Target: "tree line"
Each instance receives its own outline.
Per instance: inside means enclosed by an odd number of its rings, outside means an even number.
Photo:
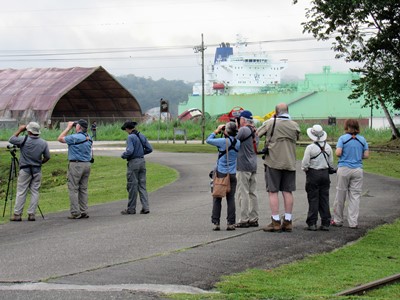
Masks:
[[[168,80],[164,79],[154,80],[150,78],[137,77],[137,76],[130,74],[128,75],[120,76],[116,76],[116,78],[136,99],[140,105],[143,113],[152,108],[160,106],[160,99],[168,100],[169,106],[169,111],[175,118],[178,114],[178,104],[188,100],[188,95],[192,93],[192,89],[193,83],[187,83],[181,80]]]

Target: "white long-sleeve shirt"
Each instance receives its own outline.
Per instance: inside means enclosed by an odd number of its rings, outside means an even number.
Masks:
[[[302,162],[301,167],[303,171],[307,171],[309,168],[318,170],[323,169],[328,169],[328,164],[325,158],[326,157],[330,165],[333,166],[333,152],[331,146],[325,142],[319,142],[319,146],[323,147],[325,143],[325,151],[327,155],[324,155],[321,151],[320,147],[314,143],[307,146],[304,154]],[[316,157],[312,159],[312,157]]]

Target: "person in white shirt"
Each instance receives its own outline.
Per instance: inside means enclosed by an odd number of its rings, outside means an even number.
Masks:
[[[331,217],[329,203],[329,191],[330,187],[329,166],[333,167],[333,154],[331,146],[326,142],[327,134],[320,125],[315,125],[312,127],[307,129],[307,134],[313,142],[313,143],[307,146],[304,155],[301,166],[302,170],[306,172],[306,180],[305,189],[306,189],[309,208],[306,222],[308,226],[306,229],[312,231],[317,231],[318,212],[320,214],[321,222],[320,230],[329,231]]]

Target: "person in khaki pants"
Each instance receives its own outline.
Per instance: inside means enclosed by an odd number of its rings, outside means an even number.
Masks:
[[[42,173],[41,168],[42,164],[46,162],[50,159],[50,154],[48,144],[46,141],[39,137],[40,133],[40,125],[35,122],[31,122],[27,125],[21,125],[19,128],[9,140],[10,143],[20,148],[21,153],[20,155],[19,166],[20,170],[18,176],[16,200],[14,210],[14,214],[10,221],[22,221],[22,214],[26,200],[28,189],[31,194],[30,205],[27,211],[28,213],[28,221],[35,221],[35,213],[38,206],[39,196],[39,191],[41,184]],[[18,136],[25,131],[29,134],[24,137]]]
[[[257,186],[256,173],[257,175],[257,148],[258,138],[255,133],[256,129],[254,126],[253,117],[251,112],[247,110],[243,110],[240,114],[239,124],[240,126],[236,137],[241,143],[237,158],[237,179],[236,196],[237,202],[240,212],[239,222],[235,226],[239,228],[258,227],[259,212],[258,197],[256,192]]]
[[[363,181],[363,165],[362,160],[369,157],[369,151],[368,144],[364,137],[360,135],[360,127],[358,121],[354,119],[347,119],[344,125],[345,134],[339,137],[336,147],[335,154],[339,157],[337,175],[337,191],[333,206],[333,219],[331,223],[332,226],[340,227],[343,226],[344,217],[343,214],[347,194],[348,196],[348,217],[347,215],[348,226],[353,229],[358,229],[358,219],[361,194]]]
[[[74,122],[72,121],[68,122],[66,129],[59,135],[58,140],[59,142],[68,144],[68,158],[69,162],[68,167],[68,187],[70,202],[70,215],[67,219],[84,219],[89,218],[88,211],[88,185],[91,168],[91,162],[93,161],[92,150],[93,141],[87,133],[88,125],[87,120],[81,119]],[[75,133],[68,135],[69,131],[75,127]]]

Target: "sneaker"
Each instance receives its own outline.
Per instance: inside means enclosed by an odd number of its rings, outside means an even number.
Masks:
[[[226,231],[227,229],[227,231],[231,231],[235,230],[235,225],[233,224],[228,224],[227,227]]]
[[[249,228],[249,223],[247,222],[243,223],[245,222],[238,222],[240,223],[236,223],[234,226],[237,228]]]
[[[68,216],[68,219],[80,219],[81,218],[81,214],[77,215],[78,214],[70,214],[72,215]]]
[[[358,226],[356,225],[354,226],[349,226],[350,229],[358,229]]]
[[[121,212],[122,215],[136,214],[136,211],[129,211],[126,209],[122,211]]]
[[[247,223],[249,224],[249,227],[258,227],[259,225],[258,221],[255,221]]]
[[[28,221],[35,221],[35,215],[33,214],[28,214]]]
[[[271,217],[272,222],[270,224],[263,228],[263,231],[268,232],[277,232],[281,230],[281,225],[280,221],[277,221],[275,220]]]
[[[317,231],[317,225],[315,224],[311,225],[309,225],[308,227],[304,228],[309,231]]]
[[[214,224],[213,231],[220,231],[220,225],[218,224]]]
[[[282,231],[291,232],[293,227],[292,224],[292,220],[289,221],[289,220],[284,219],[282,223],[281,229]]]
[[[10,221],[22,221],[21,215],[15,214],[14,214],[12,218],[11,217]]]
[[[140,212],[140,214],[149,214],[150,212],[151,211],[147,210],[142,209]]]
[[[80,219],[84,219],[89,218],[89,215],[86,213],[81,213],[81,215],[77,218]]]
[[[321,225],[319,228],[319,230],[324,231],[329,231],[329,226]]]
[[[338,223],[333,220],[331,222],[331,226],[337,227],[341,227],[344,225],[342,223]]]

